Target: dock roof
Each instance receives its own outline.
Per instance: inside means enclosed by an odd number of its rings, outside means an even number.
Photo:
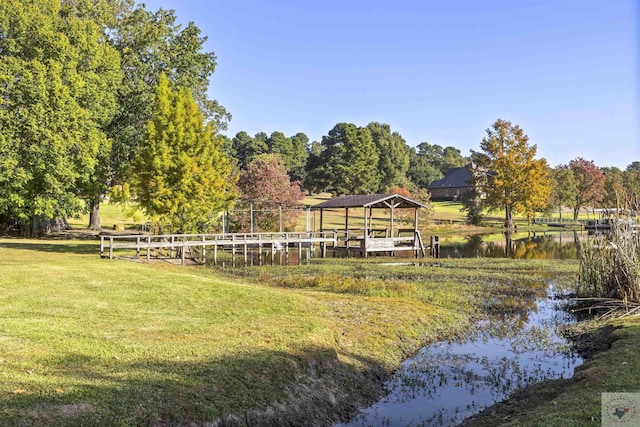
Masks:
[[[359,207],[382,208],[390,208],[392,205],[394,209],[399,208],[417,208],[426,207],[426,205],[401,195],[394,193],[388,194],[354,195],[344,195],[336,197],[311,207],[312,210],[332,208],[355,208]]]

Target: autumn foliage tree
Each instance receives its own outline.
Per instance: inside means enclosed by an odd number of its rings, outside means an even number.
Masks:
[[[232,221],[237,231],[251,231],[252,223],[254,232],[279,230],[281,222],[283,231],[292,230],[295,226],[296,219],[300,212],[299,203],[305,197],[298,182],[291,182],[284,161],[277,154],[264,154],[258,156],[248,164],[247,170],[242,173],[238,183],[241,194],[242,209],[237,209],[233,216]]]
[[[602,201],[605,195],[605,177],[600,168],[595,165],[593,161],[588,161],[579,157],[570,161],[569,166],[573,173],[577,183],[577,189],[576,196],[573,202],[574,220],[577,220],[580,208],[587,206],[596,206]]]
[[[484,197],[480,202],[483,208],[493,211],[504,210],[505,214],[505,226],[511,227],[513,223],[513,213],[525,214],[530,217],[537,210],[545,208],[551,189],[551,183],[546,159],[536,159],[537,146],[528,144],[528,137],[520,127],[502,119],[498,119],[487,131],[487,136],[482,140],[481,145],[482,152],[473,153],[474,166],[473,166],[476,183]]]
[[[222,139],[216,135],[216,126],[214,122],[205,123],[203,115],[189,89],[183,89],[173,92],[166,77],[161,75],[158,90],[155,113],[147,128],[146,139],[135,159],[132,175],[129,180],[131,192],[146,213],[163,225],[168,225],[175,231],[186,233],[205,231],[216,215],[230,208],[237,196],[230,161],[222,151]]]

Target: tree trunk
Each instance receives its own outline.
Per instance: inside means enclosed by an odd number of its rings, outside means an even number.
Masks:
[[[512,211],[511,206],[507,206],[509,205],[505,206],[505,227],[510,229],[511,228],[513,227],[512,215]]]
[[[89,220],[88,229],[93,230],[101,230],[100,213],[99,215],[100,202],[99,197],[95,197],[90,200],[90,216]]]
[[[51,232],[58,232],[62,230],[67,230],[71,228],[65,218],[58,218],[48,219],[37,216],[32,218],[32,219],[30,224],[23,226],[21,226],[21,234],[26,237],[38,237]]]
[[[573,220],[576,221],[578,220],[579,208],[580,207],[574,207],[574,211]]]

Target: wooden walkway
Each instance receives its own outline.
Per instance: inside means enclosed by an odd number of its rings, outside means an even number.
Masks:
[[[582,221],[575,221],[571,218],[534,218],[533,223],[539,225],[546,225],[550,227],[582,227],[585,223]]]
[[[133,255],[133,250],[137,259],[143,252],[149,262],[152,256],[152,252],[167,251],[166,258],[181,258],[183,263],[188,253],[193,254],[193,249],[197,250],[202,262],[206,262],[207,250],[212,248],[214,263],[217,263],[219,250],[229,250],[234,255],[241,250],[246,261],[250,249],[269,249],[273,252],[281,248],[287,251],[292,247],[297,249],[300,255],[303,247],[308,247],[319,244],[322,252],[321,256],[325,258],[327,246],[336,246],[337,236],[335,232],[290,232],[288,233],[236,233],[214,234],[180,234],[158,235],[119,235],[100,236],[100,257],[112,259],[116,256],[116,252],[128,251],[128,255]]]
[[[416,257],[420,254],[424,257],[426,253],[420,234],[412,229],[403,231],[410,231],[409,235],[393,237],[369,237],[365,239],[357,233],[333,230],[317,232],[255,233],[195,234],[139,235],[100,235],[100,254],[101,258],[132,257],[139,259],[142,255],[149,262],[152,258],[179,259],[183,262],[188,258],[204,263],[212,255],[214,264],[217,264],[219,252],[224,251],[230,252],[235,260],[236,255],[242,255],[246,263],[251,250],[269,250],[272,255],[279,250],[286,252],[298,250],[298,260],[302,258],[303,248],[312,249],[319,247],[321,257],[326,257],[327,249],[349,253],[358,253],[364,257],[373,252],[387,252],[391,255],[403,251],[413,251]],[[436,256],[439,245],[437,236],[432,236],[428,248],[432,256]]]

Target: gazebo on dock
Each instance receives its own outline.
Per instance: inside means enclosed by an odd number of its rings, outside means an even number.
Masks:
[[[427,208],[424,204],[398,194],[373,194],[371,195],[345,195],[336,197],[311,207],[310,210],[320,211],[320,231],[325,231],[324,220],[324,211],[329,210],[344,209],[344,229],[333,229],[340,234],[338,247],[349,251],[360,252],[364,258],[373,252],[385,252],[394,253],[398,251],[414,251],[416,257],[420,253],[425,257],[425,248],[418,228],[420,208]],[[413,228],[395,228],[395,214],[398,209],[414,209]],[[349,213],[350,209],[363,209],[363,228],[349,228]],[[388,225],[384,227],[374,226],[373,210],[388,210]],[[378,225],[382,222],[378,219]]]

